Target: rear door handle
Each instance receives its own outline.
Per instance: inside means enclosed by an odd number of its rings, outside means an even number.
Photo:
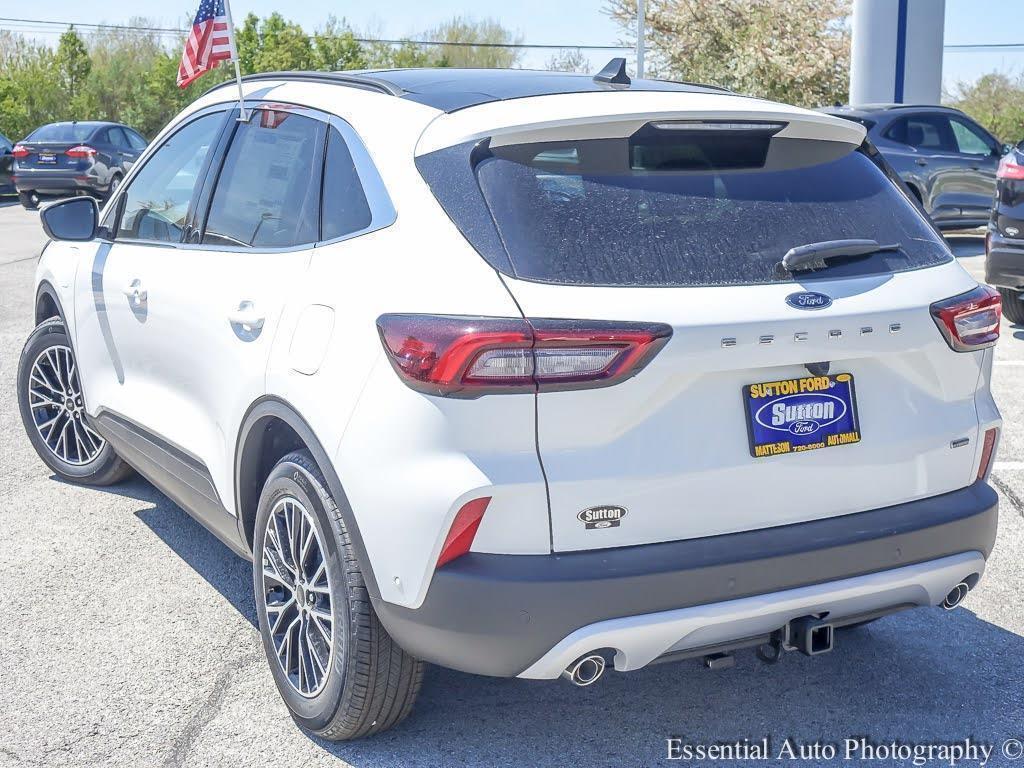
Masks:
[[[148,300],[148,293],[140,280],[136,278],[132,280],[130,284],[122,291],[131,304],[136,307],[144,305]]]
[[[927,165],[927,161],[922,159],[921,159],[914,160],[918,166],[925,166]]]
[[[236,310],[231,311],[228,315],[229,322],[233,325],[241,327],[246,330],[257,331],[263,327],[265,320],[265,316],[259,312],[251,301],[242,301]]]

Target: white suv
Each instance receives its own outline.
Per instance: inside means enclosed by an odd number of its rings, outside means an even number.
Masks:
[[[915,606],[954,605],[978,582],[995,539],[997,496],[986,482],[1001,422],[988,385],[999,320],[999,295],[970,278],[854,122],[707,87],[628,79],[617,64],[596,77],[514,71],[407,70],[367,73],[278,73],[245,78],[246,119],[239,119],[233,86],[221,85],[195,102],[155,139],[101,215],[87,198],[57,202],[41,214],[51,240],[37,267],[36,329],[23,350],[18,382],[24,426],[41,458],[61,478],[102,486],[136,469],[241,556],[252,559],[259,627],[276,684],[298,723],[327,738],[351,738],[387,729],[411,711],[426,661],[473,673],[592,683],[610,663],[620,673],[672,658],[699,658],[717,668],[746,646],[771,662],[785,650],[830,651],[835,629]]]

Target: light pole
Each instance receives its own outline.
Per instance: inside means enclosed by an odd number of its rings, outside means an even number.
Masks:
[[[637,70],[636,74],[638,78],[644,78],[644,61],[645,39],[645,0],[638,0],[637,19]]]

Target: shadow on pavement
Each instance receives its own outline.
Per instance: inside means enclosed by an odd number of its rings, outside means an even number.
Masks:
[[[759,662],[752,652],[739,652],[735,669],[712,673],[693,661],[661,665],[626,674],[610,672],[594,687],[577,689],[565,682],[486,678],[430,667],[414,715],[392,731],[352,743],[332,743],[307,734],[319,747],[358,768],[390,768],[394,766],[561,765],[632,765],[659,762],[665,758],[665,738],[676,735],[692,743],[759,741],[769,736],[776,751],[786,737],[802,743],[824,741],[841,745],[843,739],[866,735],[876,742],[951,742],[968,738],[997,745],[1010,736],[1020,736],[1024,693],[1017,686],[1024,639],[961,608],[949,613],[936,609],[921,609],[891,616],[869,626],[839,632],[835,652],[811,659],[791,652],[773,667]],[[153,506],[135,512],[141,520],[255,626],[250,565],[228,550],[194,520],[140,478],[108,489]]]
[[[984,233],[980,234],[971,232],[973,233],[951,233],[944,235],[947,243],[954,254],[957,258],[979,256],[983,256],[985,251],[985,240]]]

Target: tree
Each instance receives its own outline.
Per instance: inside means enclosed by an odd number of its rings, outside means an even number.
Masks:
[[[650,71],[658,76],[717,84],[747,94],[805,106],[817,106],[847,101],[850,39],[848,20],[851,7],[848,0],[647,0],[647,45],[651,53]],[[609,0],[605,9],[623,28],[627,44],[635,44],[636,0]]]
[[[356,40],[353,32],[343,19],[340,23],[335,17],[329,16],[326,23],[313,34],[313,65],[315,69],[325,71],[336,71],[368,68],[367,58],[362,45]]]
[[[60,85],[70,103],[74,104],[91,70],[91,60],[85,44],[79,36],[72,25],[60,37],[55,59]]]
[[[515,66],[521,58],[521,49],[506,46],[520,45],[523,39],[521,34],[508,31],[497,21],[489,18],[478,21],[472,18],[458,16],[423,34],[427,40],[440,42],[431,57],[442,66],[461,67],[504,68]]]
[[[263,20],[251,13],[247,15],[237,36],[240,67],[244,73],[298,70],[308,70],[313,68],[314,59],[313,48],[310,38],[299,24],[286,21],[279,13],[275,12]]]
[[[591,66],[589,58],[585,56],[580,49],[571,49],[562,49],[557,53],[552,55],[547,61],[545,65],[545,69],[553,71],[587,73],[591,72]]]
[[[949,104],[967,113],[1004,142],[1016,143],[1024,139],[1024,74],[1013,78],[1006,74],[995,72],[984,75],[974,83],[958,83],[950,100]]]

